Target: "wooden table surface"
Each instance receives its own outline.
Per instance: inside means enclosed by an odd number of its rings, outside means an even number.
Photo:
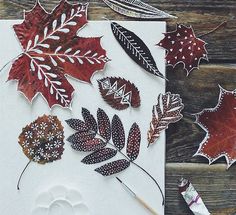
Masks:
[[[202,157],[191,157],[197,151],[199,144],[206,134],[199,126],[194,123],[195,119],[188,114],[198,112],[205,108],[214,107],[217,103],[219,91],[219,84],[228,90],[232,90],[236,88],[236,0],[231,0],[143,0],[180,18],[168,21],[168,30],[174,30],[176,22],[194,26],[193,27],[197,36],[207,32],[215,27],[223,21],[227,21],[227,27],[205,37],[204,40],[208,43],[207,47],[209,54],[209,63],[206,62],[201,65],[200,70],[194,70],[188,78],[180,65],[175,71],[171,68],[167,68],[167,76],[170,81],[167,84],[167,91],[180,94],[185,105],[184,114],[184,118],[179,122],[170,126],[167,132],[166,159],[166,210],[165,214],[184,215],[190,215],[191,213],[181,197],[178,193],[177,186],[177,180],[181,177],[189,178],[199,192],[211,213],[215,215],[231,215],[236,214],[236,164],[227,171],[224,159],[221,159],[211,166],[208,165],[208,160]],[[0,19],[23,19],[23,9],[31,9],[36,0],[0,0]],[[88,15],[89,20],[100,20],[105,16],[110,19],[123,20],[129,20],[129,19],[114,12],[104,4],[102,0],[90,0],[90,5]],[[47,9],[52,9],[60,0],[41,0],[42,5]],[[81,3],[86,1],[80,0]]]

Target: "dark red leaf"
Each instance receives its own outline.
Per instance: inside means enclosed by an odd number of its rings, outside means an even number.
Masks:
[[[90,115],[90,113],[86,108],[82,108],[82,115],[85,123],[88,128],[95,133],[97,133],[98,129],[97,127],[97,123],[95,119],[91,113]]]
[[[49,106],[58,105],[65,107],[70,107],[74,89],[71,84],[66,80],[65,74],[88,83],[95,72],[103,69],[105,64],[109,60],[106,56],[106,51],[102,48],[100,43],[101,37],[88,38],[84,38],[77,36],[77,32],[87,24],[87,10],[88,4],[71,4],[64,0],[62,0],[56,8],[51,13],[47,13],[38,0],[35,7],[30,11],[25,13],[24,21],[20,24],[14,25],[14,30],[22,46],[23,52],[13,64],[9,74],[8,80],[18,80],[18,90],[24,93],[28,100],[32,101],[38,93],[41,93],[48,103]]]
[[[139,126],[138,127],[137,123],[134,123],[131,128],[129,132],[127,143],[127,156],[131,159],[129,160],[133,161],[137,158],[139,154],[141,138],[141,134]]]
[[[119,160],[115,161],[114,161],[106,164],[94,170],[97,172],[103,175],[104,176],[109,176],[120,172],[124,170],[130,166],[130,162],[124,159]]]
[[[157,45],[162,47],[168,51],[167,55],[166,56],[167,65],[171,65],[171,66],[175,67],[177,64],[182,63],[184,64],[184,68],[187,72],[188,76],[193,69],[197,68],[198,70],[200,61],[202,59],[208,60],[207,56],[207,52],[205,47],[206,43],[202,40],[196,37],[192,27],[187,27],[181,24],[177,24],[177,27],[175,31],[171,32],[165,33],[165,38],[158,43]]]
[[[87,132],[89,131],[86,131],[82,132],[77,132],[67,138],[67,141],[73,144],[76,144],[85,142],[94,138],[96,134],[95,133]]]
[[[221,157],[225,157],[227,164],[228,169],[236,160],[236,99],[236,91],[228,91],[221,87],[220,88],[220,92],[219,99],[217,105],[213,108],[205,109],[200,112],[196,114],[196,123],[202,127],[206,131],[206,135],[200,144],[199,148],[195,155],[199,155],[205,157],[209,160],[209,164],[211,164],[215,161]]]
[[[117,150],[116,150],[109,148],[105,148],[101,149],[92,153],[84,158],[81,162],[85,164],[94,164],[102,162],[110,159],[116,155],[117,154]]]
[[[107,143],[100,139],[96,138],[92,139],[90,139],[86,141],[73,143],[72,145],[71,145],[74,150],[79,151],[87,152],[91,151],[95,151],[101,149],[106,146]]]
[[[136,108],[140,106],[140,100],[139,91],[135,85],[129,81],[126,80],[121,78],[113,77],[109,77],[98,80],[100,93],[105,101],[112,107],[116,109],[121,110],[128,108],[130,106]]]
[[[77,119],[68,119],[70,120],[66,120],[66,123],[73,129],[79,132],[87,131],[89,130],[85,123],[81,120]]]
[[[118,150],[122,150],[124,148],[125,144],[125,133],[123,125],[120,119],[117,115],[114,115],[114,116],[112,120],[112,139],[113,143]]]
[[[110,140],[111,136],[111,127],[109,118],[105,112],[103,112],[105,111],[99,108],[97,112],[97,119],[99,132],[100,136],[106,140],[108,142]]]

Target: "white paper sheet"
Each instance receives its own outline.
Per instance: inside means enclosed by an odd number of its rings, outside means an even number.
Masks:
[[[148,211],[138,204],[117,181],[114,177],[105,178],[94,171],[100,164],[88,166],[80,162],[86,153],[76,152],[72,150],[69,143],[65,141],[65,150],[61,160],[45,165],[31,163],[24,175],[21,182],[21,191],[16,191],[16,183],[21,172],[28,160],[18,143],[18,137],[23,127],[43,114],[52,114],[57,115],[64,125],[66,138],[74,132],[67,126],[64,120],[71,118],[81,118],[81,107],[87,108],[96,116],[97,107],[103,108],[111,119],[114,114],[118,114],[122,120],[127,134],[133,122],[137,122],[141,129],[142,135],[141,152],[136,162],[152,174],[156,178],[164,193],[165,159],[165,135],[164,131],[155,146],[147,148],[147,132],[151,118],[152,105],[156,104],[157,94],[165,92],[165,84],[163,80],[146,72],[131,60],[114,38],[108,21],[91,21],[78,35],[83,36],[103,36],[102,45],[107,51],[107,55],[112,61],[107,64],[105,70],[94,75],[92,79],[92,85],[87,84],[68,78],[75,89],[74,100],[72,106],[72,111],[56,107],[50,110],[42,96],[38,95],[32,105],[27,101],[23,94],[17,91],[17,82],[13,81],[6,82],[11,63],[0,73],[0,201],[0,215],[29,215],[35,206],[35,200],[39,193],[55,185],[65,185],[79,190],[92,215],[149,215]],[[96,80],[108,76],[120,76],[133,82],[140,89],[141,107],[137,109],[130,108],[123,111],[116,111],[106,104],[100,95]],[[155,45],[163,38],[166,26],[165,22],[127,22],[117,22],[135,33],[146,43],[154,57],[160,71],[165,75],[165,51]],[[161,215],[165,214],[162,204],[162,198],[158,189],[154,182],[136,167],[132,166],[118,176]],[[11,25],[22,22],[20,21],[1,21],[0,23],[0,67],[22,52],[20,46]]]

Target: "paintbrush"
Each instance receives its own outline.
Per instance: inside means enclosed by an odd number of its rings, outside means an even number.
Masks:
[[[128,191],[141,205],[147,209],[150,213],[154,215],[158,215],[158,213],[153,210],[150,206],[139,197],[125,184],[124,184],[120,178],[116,177],[116,178]]]

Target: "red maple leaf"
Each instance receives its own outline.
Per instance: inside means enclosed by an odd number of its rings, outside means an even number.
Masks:
[[[22,46],[23,52],[17,60],[13,63],[8,80],[18,80],[18,90],[22,92],[31,101],[39,92],[46,99],[50,107],[56,104],[66,107],[70,107],[74,89],[71,84],[67,81],[65,75],[67,75],[85,82],[89,82],[92,75],[98,70],[103,69],[105,64],[108,60],[106,56],[106,51],[100,46],[100,37],[90,38],[84,38],[77,36],[77,32],[87,24],[87,10],[88,4],[70,4],[66,1],[62,0],[56,8],[51,13],[47,13],[37,0],[35,7],[30,11],[25,13],[25,18],[22,24],[13,25],[15,32]]]
[[[179,24],[177,24],[177,28],[175,31],[171,32],[164,33],[165,36],[157,45],[167,50],[166,60],[168,65],[175,67],[177,64],[182,63],[184,64],[184,68],[187,72],[187,77],[190,73],[190,72],[196,68],[198,69],[199,68],[199,64],[202,58],[203,59],[208,60],[206,48],[205,47],[206,43],[202,40],[196,37],[194,32],[191,26],[189,27]]]
[[[220,86],[220,92],[219,99],[218,103],[215,108],[205,109],[202,112],[195,114],[196,118],[196,123],[202,127],[207,133],[204,139],[201,143],[199,148],[195,155],[205,156],[209,160],[209,164],[213,163],[216,160],[221,157],[225,157],[227,162],[228,168],[236,161],[236,91],[227,91]]]

